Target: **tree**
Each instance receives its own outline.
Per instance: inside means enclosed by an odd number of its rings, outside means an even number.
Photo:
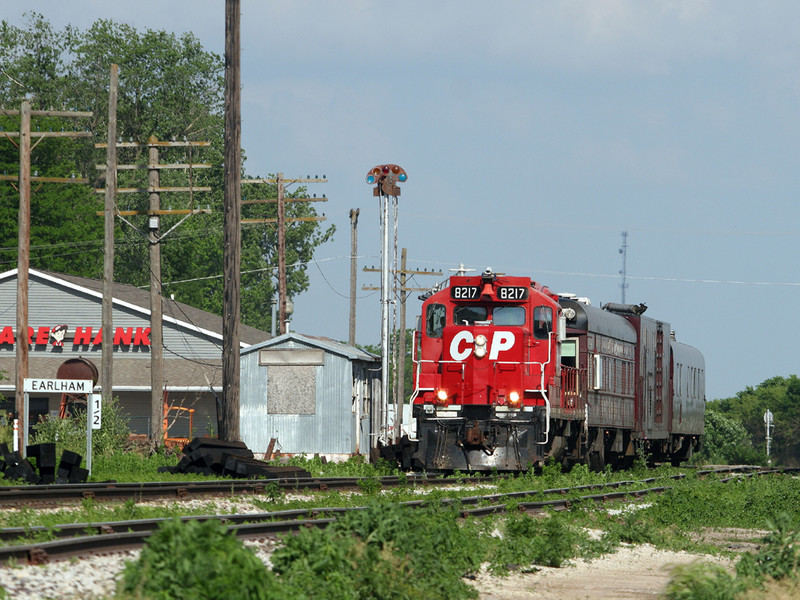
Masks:
[[[766,464],[766,454],[754,448],[748,432],[738,420],[727,416],[710,407],[705,416],[705,432],[703,443],[702,457],[706,462],[728,464]]]
[[[752,446],[760,451],[766,452],[766,431],[763,414],[769,409],[774,415],[771,452],[774,462],[792,466],[800,464],[800,443],[796,436],[800,422],[800,380],[795,374],[786,378],[778,376],[768,379],[754,388],[748,387],[731,398],[715,400],[707,404],[709,410],[717,413],[740,424],[747,433]]]
[[[109,72],[111,63],[119,64],[118,136],[141,143],[154,134],[159,140],[203,140],[212,143],[209,150],[163,149],[161,163],[205,162],[214,168],[192,171],[192,184],[212,187],[212,193],[162,195],[162,206],[211,208],[213,213],[189,218],[162,240],[162,288],[180,301],[221,315],[222,307],[222,221],[224,108],[223,104],[224,66],[222,57],[204,50],[199,40],[189,32],[179,36],[163,31],[138,31],[131,26],[101,19],[84,31],[70,26],[56,32],[40,13],[26,13],[27,27],[21,29],[0,21],[0,107],[18,108],[23,98],[29,98],[34,108],[90,110],[95,114],[85,123],[94,134],[94,142],[106,142]],[[94,214],[102,208],[102,196],[88,186],[62,186],[37,189],[33,201],[31,266],[96,278],[102,277],[102,219]],[[244,228],[242,238],[242,322],[268,330],[271,300],[275,292],[272,275],[277,265],[275,228],[265,226]],[[61,178],[75,172],[89,177],[97,188],[104,185],[94,165],[105,162],[104,153],[87,141],[44,143],[34,151],[34,169]],[[148,243],[145,236],[146,217],[130,217],[130,225],[116,222],[115,280],[145,287],[149,282]],[[317,222],[305,222],[287,227],[287,285],[290,297],[308,289],[307,264],[317,246],[330,239],[335,228],[322,229]],[[16,227],[17,193],[9,184],[0,184],[0,236],[5,242],[0,261],[10,266],[16,262]],[[0,170],[17,173],[19,156],[12,144],[0,142]],[[119,195],[118,203],[121,210],[147,210],[147,194]],[[146,171],[121,171],[117,178],[119,187],[144,187]],[[147,164],[147,149],[119,150],[119,164]],[[162,170],[162,186],[188,186],[187,173]],[[306,203],[287,204],[287,217],[316,215],[315,209]],[[247,208],[261,217],[276,217],[275,204]],[[258,198],[277,197],[275,186],[259,186]],[[179,217],[163,217],[161,227],[163,233],[178,223]],[[15,130],[19,124],[9,117],[0,117],[0,126]],[[72,128],[75,123],[54,119],[49,126]],[[81,245],[68,251],[59,245],[80,240]]]

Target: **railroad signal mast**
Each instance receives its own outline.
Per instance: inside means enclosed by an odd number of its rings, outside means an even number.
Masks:
[[[381,409],[378,422],[374,422],[373,435],[377,434],[386,443],[389,438],[388,416],[389,382],[389,347],[390,341],[389,324],[390,304],[394,301],[390,288],[390,280],[393,274],[390,265],[396,263],[397,229],[397,201],[401,191],[397,184],[407,181],[407,174],[402,167],[395,164],[384,164],[371,168],[366,177],[366,184],[374,185],[373,196],[378,197],[381,208],[382,240],[381,291],[382,319],[381,338],[382,346],[381,369]],[[389,235],[390,201],[393,208],[393,226],[395,237],[394,252],[390,253]]]

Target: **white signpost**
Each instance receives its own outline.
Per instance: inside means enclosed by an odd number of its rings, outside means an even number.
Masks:
[[[771,450],[771,438],[770,431],[773,425],[773,413],[768,409],[764,414],[764,421],[766,428],[766,453],[768,457],[768,464],[771,464],[770,452]]]
[[[87,397],[87,439],[86,466],[90,476],[92,471],[92,430],[101,428],[101,422],[102,394],[92,394]]]

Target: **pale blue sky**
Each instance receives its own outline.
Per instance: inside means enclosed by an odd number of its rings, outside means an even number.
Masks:
[[[330,181],[309,191],[331,198],[321,209],[338,228],[334,241],[318,248],[309,291],[295,299],[293,330],[347,340],[349,300],[349,210],[359,207],[359,267],[380,265],[379,209],[364,178],[369,168],[388,161],[402,165],[409,175],[399,200],[399,246],[408,248],[409,268],[448,270],[458,265],[530,276],[557,291],[589,296],[595,305],[620,300],[621,231],[629,231],[627,302],[648,304],[648,315],[670,322],[679,340],[699,348],[706,357],[708,399],[726,397],[773,376],[798,373],[795,345],[800,332],[798,255],[800,88],[800,4],[795,1],[644,1],[636,0],[378,2],[374,0],[242,1],[243,143],[251,173],[283,173],[288,177],[325,174]],[[69,23],[85,29],[97,18],[112,18],[138,27],[193,32],[208,50],[223,54],[224,0],[138,1],[134,2],[34,0],[24,3],[2,0],[0,17],[20,26],[25,9],[43,13],[57,28]],[[361,290],[362,285],[379,285],[379,274],[359,272],[358,343],[379,344],[380,294]],[[410,327],[420,306],[414,295],[408,310]],[[419,277],[413,285],[429,285],[439,278]]]

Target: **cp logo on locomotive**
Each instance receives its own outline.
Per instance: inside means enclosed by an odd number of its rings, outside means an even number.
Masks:
[[[459,331],[453,338],[450,344],[449,351],[451,358],[458,361],[464,360],[472,354],[475,341],[472,331]],[[497,360],[499,353],[513,348],[515,343],[515,336],[513,332],[497,330],[493,333],[491,341],[488,348],[488,356],[489,360]]]

